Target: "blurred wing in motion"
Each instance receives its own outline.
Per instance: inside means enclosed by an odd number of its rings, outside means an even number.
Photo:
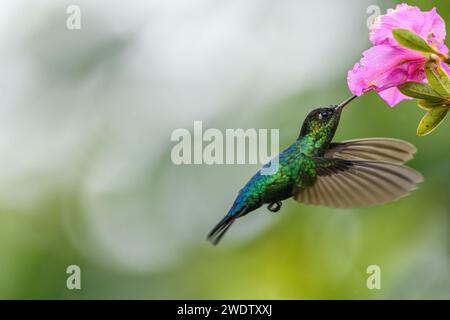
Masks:
[[[412,159],[417,150],[415,146],[403,140],[388,138],[369,138],[365,139],[360,139],[331,143],[329,148],[325,154],[325,158],[338,158],[350,160],[375,160],[384,161],[401,164]]]
[[[313,186],[305,189],[301,188],[294,190],[294,198],[300,202],[309,205],[319,205],[340,208],[349,208],[366,207],[391,202],[409,194],[413,190],[417,188],[417,184],[423,181],[422,175],[413,169],[402,165],[387,162],[366,160],[350,160],[327,158],[317,158],[317,179]]]

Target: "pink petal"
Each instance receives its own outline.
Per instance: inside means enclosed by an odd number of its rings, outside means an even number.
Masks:
[[[428,12],[424,13],[426,23],[422,29],[423,35],[427,40],[430,44],[436,44],[443,45],[445,40],[446,34],[445,23],[441,16],[437,12],[435,7]]]
[[[450,68],[446,63],[442,63],[441,65],[442,67],[449,77],[450,77]]]
[[[426,40],[430,44],[435,46],[441,52],[446,54],[448,50],[445,46],[444,42],[446,33],[445,28],[445,23],[434,8],[427,12],[423,12],[417,7],[404,4],[400,4],[393,10],[388,10],[387,14],[378,17],[375,21],[370,32],[370,41],[375,45],[379,45],[384,44],[394,46],[399,46],[392,34],[392,29],[397,28],[407,29],[414,32]]]
[[[398,103],[403,100],[411,100],[412,98],[406,96],[401,93],[396,87],[394,87],[378,92],[379,96],[391,107],[395,106]]]
[[[354,65],[353,69],[348,72],[347,77],[347,81],[351,92],[356,95],[360,95],[365,92],[374,89],[379,92],[389,88],[394,87],[407,81],[421,81],[418,71],[423,65],[424,61],[424,57],[420,54],[401,48],[395,48],[388,45],[377,45],[363,52],[363,57],[359,62]]]
[[[446,43],[441,43],[443,44],[437,44],[436,47],[438,51],[446,55],[449,53],[449,50],[445,44]]]
[[[419,8],[405,4],[398,4],[394,10],[390,9],[387,14],[379,16],[375,21],[370,32],[370,41],[375,45],[383,44],[398,45],[392,34],[392,29],[399,28],[407,29],[415,32],[419,34],[424,18],[423,14]]]

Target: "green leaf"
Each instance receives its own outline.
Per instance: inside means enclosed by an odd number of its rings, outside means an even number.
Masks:
[[[399,44],[407,48],[422,52],[431,53],[436,53],[436,51],[422,38],[415,33],[407,29],[393,29],[392,34]]]
[[[442,96],[438,93],[429,85],[425,83],[413,82],[407,82],[397,87],[404,95],[414,98],[437,102],[442,100]]]
[[[446,100],[434,101],[419,99],[417,102],[419,107],[427,111],[437,107],[445,107],[450,108],[450,101]]]
[[[450,80],[448,76],[444,70],[439,66],[434,63],[429,63],[425,65],[425,71],[427,79],[431,87],[438,93],[442,96],[446,97],[450,97]]]
[[[447,114],[450,109],[447,107],[439,107],[429,110],[421,120],[417,129],[417,135],[422,136],[423,136],[432,132],[443,120]]]

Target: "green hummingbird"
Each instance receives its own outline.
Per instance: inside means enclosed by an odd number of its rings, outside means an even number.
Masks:
[[[417,150],[413,145],[403,140],[388,138],[370,138],[336,142],[332,141],[339,123],[342,109],[357,96],[353,96],[340,104],[313,110],[309,113],[304,121],[299,135],[296,141],[274,158],[278,161],[278,169],[272,174],[263,174],[260,169],[239,192],[231,208],[226,215],[212,230],[208,235],[208,240],[214,244],[218,243],[236,219],[244,216],[265,204],[269,211],[276,212],[280,210],[282,201],[292,197],[298,202],[309,205],[317,205],[338,208],[358,208],[381,204],[397,200],[416,188],[417,184],[423,181],[422,175],[413,169],[402,164],[411,159]],[[271,162],[262,167],[267,168]]]

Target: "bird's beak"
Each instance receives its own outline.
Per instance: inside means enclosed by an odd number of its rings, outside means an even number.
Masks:
[[[335,107],[334,109],[335,111],[340,113],[341,111],[342,113],[343,108],[358,96],[354,95],[344,101],[340,104]]]

